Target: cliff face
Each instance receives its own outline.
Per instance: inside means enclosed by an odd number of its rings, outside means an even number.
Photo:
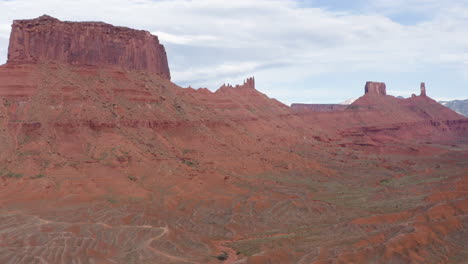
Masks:
[[[367,82],[365,86],[365,94],[382,95],[386,95],[386,87],[385,83],[377,82]]]
[[[426,91],[426,87],[424,82],[422,82],[420,86],[420,96],[427,96]]]
[[[63,22],[57,19],[45,15],[31,20],[17,20],[13,22],[8,53],[8,63],[32,63],[44,61],[53,61],[75,65],[94,65],[98,66],[111,65],[119,66],[129,70],[142,70],[161,75],[164,79],[170,79],[170,73],[166,54],[164,46],[160,44],[158,38],[145,31],[113,26],[102,22]]]

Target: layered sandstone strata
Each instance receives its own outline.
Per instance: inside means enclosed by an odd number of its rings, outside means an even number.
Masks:
[[[385,83],[379,82],[370,82],[370,81],[366,83],[365,88],[365,94],[382,95],[386,95],[386,87]]]
[[[160,44],[158,38],[146,31],[113,26],[102,22],[64,22],[49,16],[45,15],[31,20],[15,20],[12,26],[8,56],[8,63],[32,63],[50,61],[75,65],[86,65],[105,66],[110,65],[119,66],[127,70],[140,70],[158,74],[166,79],[170,79],[170,73],[166,54],[164,46]]]
[[[426,91],[426,87],[424,82],[422,82],[420,86],[420,96],[427,96]]]

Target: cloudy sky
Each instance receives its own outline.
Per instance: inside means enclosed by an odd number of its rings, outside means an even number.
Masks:
[[[215,90],[224,83],[235,84],[250,76],[256,76],[257,89],[287,104],[295,102],[316,103],[338,103],[347,99],[362,96],[365,81],[386,81],[388,93],[395,95],[409,96],[413,93],[419,93],[419,83],[425,80],[429,96],[438,99],[468,99],[468,0],[234,0],[79,0],[0,0],[0,64],[6,61],[9,34],[12,20],[37,17],[45,13],[62,20],[77,21],[102,21],[117,25],[147,30],[158,36],[167,49],[173,81],[181,86],[204,87]]]

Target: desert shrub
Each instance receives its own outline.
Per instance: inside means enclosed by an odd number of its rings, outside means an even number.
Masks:
[[[43,174],[38,174],[36,175],[31,177],[31,179],[37,179],[45,177],[45,175]]]
[[[106,199],[109,203],[114,204],[118,203],[117,202],[117,200],[111,197],[109,197]]]
[[[138,180],[136,177],[132,176],[128,176],[128,179],[134,182]]]
[[[23,177],[23,175],[19,173],[9,172],[3,177],[10,178],[14,178],[18,179],[22,177]]]
[[[228,259],[228,255],[227,253],[223,251],[220,255],[217,256],[217,259],[223,261],[227,260]]]
[[[191,160],[187,160],[185,159],[181,161],[183,162],[183,163],[188,166],[193,167],[198,165],[198,162]]]
[[[384,179],[380,181],[380,184],[383,185],[388,185],[392,182],[391,181],[390,179]]]

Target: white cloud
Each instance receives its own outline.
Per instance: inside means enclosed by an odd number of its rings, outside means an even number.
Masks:
[[[374,0],[368,2],[375,8],[381,9],[394,12],[408,11],[412,11],[427,12],[428,10],[439,9],[443,8],[443,7],[447,6],[447,3],[442,1],[436,0]]]

